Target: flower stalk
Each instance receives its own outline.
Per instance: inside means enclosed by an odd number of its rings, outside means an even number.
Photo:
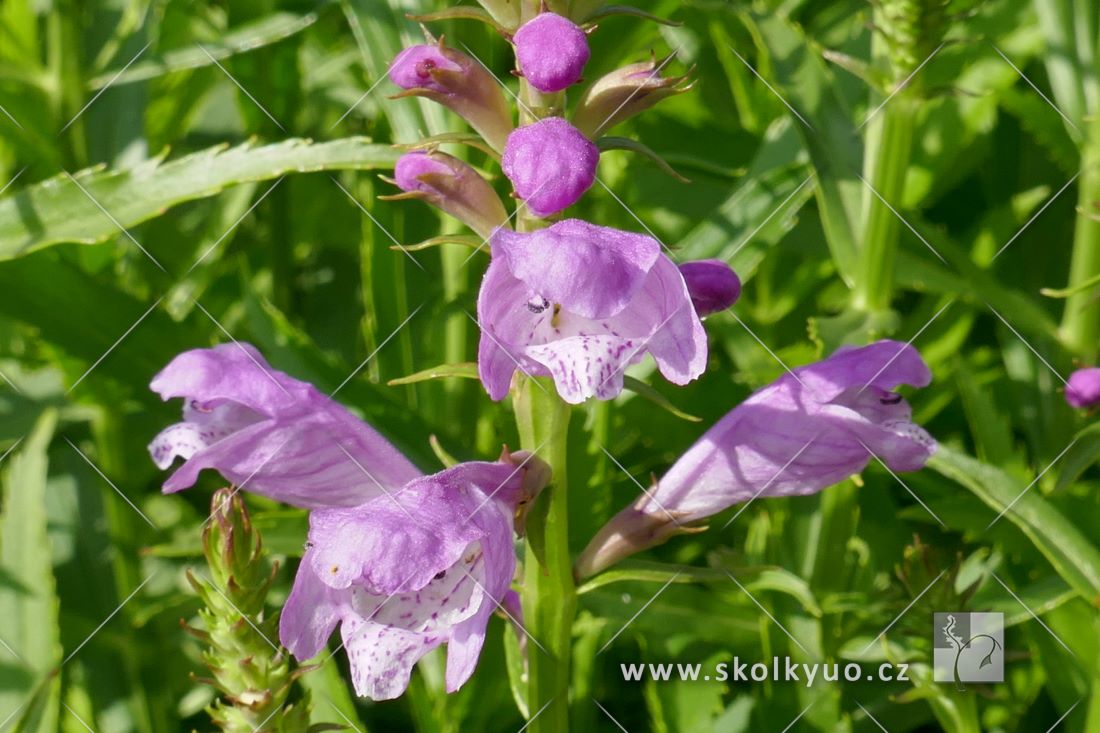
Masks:
[[[208,566],[208,576],[188,571],[188,580],[206,606],[198,612],[202,629],[186,627],[188,631],[208,644],[202,656],[213,677],[204,680],[223,695],[206,709],[214,724],[227,733],[253,733],[257,732],[304,733],[309,730],[310,707],[308,696],[288,705],[288,698],[292,684],[299,672],[290,670],[288,655],[269,641],[277,635],[276,617],[265,615],[264,604],[277,569],[264,555],[260,534],[253,526],[241,497],[227,487],[213,494],[211,518],[203,531],[203,550]]]
[[[889,309],[893,292],[895,263],[901,223],[889,206],[899,207],[903,198],[906,173],[910,158],[916,108],[914,97],[905,89],[887,103],[870,123],[871,128],[867,137],[864,176],[883,201],[871,191],[866,192],[863,222],[862,248],[854,295],[856,306],[868,313]]]
[[[1100,117],[1093,117],[1087,121],[1086,139],[1082,148],[1081,174],[1078,185],[1077,220],[1067,290],[1080,289],[1068,297],[1065,303],[1060,330],[1063,341],[1077,357],[1089,364],[1095,363],[1100,347],[1100,311],[1095,302],[1096,288],[1081,286],[1100,277],[1100,212],[1097,205],[1100,200]]]
[[[552,480],[528,515],[524,561],[523,610],[526,629],[542,648],[533,644],[528,646],[528,675],[527,702],[532,718],[530,725],[531,733],[558,733],[569,730],[569,695],[572,628],[576,612],[576,597],[569,543],[568,521],[567,446],[570,406],[558,397],[551,382],[546,378],[520,377],[513,393],[513,405],[522,447],[542,458],[551,468]]]

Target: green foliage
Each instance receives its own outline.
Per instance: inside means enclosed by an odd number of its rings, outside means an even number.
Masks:
[[[1100,342],[1097,177],[1098,152],[1097,9],[1082,0],[989,0],[971,15],[940,2],[646,0],[635,10],[598,11],[586,81],[631,62],[671,53],[670,74],[691,71],[694,87],[615,129],[619,151],[602,156],[600,182],[569,214],[657,236],[677,259],[716,257],[730,261],[745,283],[742,301],[706,320],[712,363],[699,382],[679,390],[638,369],[614,403],[584,405],[568,421],[569,542],[573,552],[750,390],[841,345],[890,334],[919,348],[933,370],[932,386],[906,395],[942,450],[925,471],[894,477],[879,464],[817,496],[758,500],[712,519],[710,531],[678,538],[579,586],[572,630],[537,608],[536,626],[573,643],[571,729],[649,731],[721,733],[752,731],[1019,733],[1057,729],[1084,733],[1100,726],[1099,438],[1093,417],[1067,408],[1059,390],[1077,360],[1089,366]],[[396,144],[464,129],[457,117],[421,99],[387,100],[389,59],[423,33],[405,14],[445,13],[430,29],[466,46],[514,91],[510,50],[492,28],[442,0],[104,2],[8,0],[0,8],[0,730],[135,733],[201,730],[237,714],[197,679],[212,661],[223,693],[270,683],[294,702],[283,728],[311,723],[365,730],[517,731],[536,710],[523,710],[533,643],[495,618],[475,678],[455,695],[443,694],[443,657],[428,657],[402,700],[373,704],[354,698],[335,640],[288,691],[288,662],[231,615],[247,616],[269,635],[303,547],[306,514],[245,496],[273,564],[256,563],[252,545],[236,547],[228,566],[212,524],[206,545],[214,562],[200,603],[184,578],[204,561],[201,535],[216,477],[168,497],[144,446],[179,414],[146,387],[174,353],[235,339],[257,345],[277,368],[313,383],[373,423],[427,471],[454,460],[491,459],[519,442],[508,405],[491,404],[474,378],[476,289],[486,263],[479,242],[418,201],[379,202],[392,189],[375,175],[393,164]],[[910,662],[912,682],[838,684],[625,682],[619,664],[756,660],[775,655],[810,661]],[[963,692],[930,681],[931,613],[967,609],[1005,613],[1007,682]],[[918,66],[907,155],[879,178],[895,187],[876,227],[866,225],[876,201],[863,181],[883,154],[871,133],[893,83]],[[852,292],[868,270],[862,255],[878,231],[896,240],[887,307],[856,308]],[[489,172],[498,170],[492,156],[451,136],[440,147]],[[908,15],[889,29],[875,16],[900,6]],[[198,642],[181,630],[181,619],[211,636]]]

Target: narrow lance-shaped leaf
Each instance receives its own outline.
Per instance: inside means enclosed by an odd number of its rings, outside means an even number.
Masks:
[[[18,721],[14,728],[29,731],[57,731],[60,697],[60,677],[53,672],[61,660],[59,613],[47,526],[45,503],[48,461],[47,450],[57,423],[57,412],[48,409],[39,419],[29,436],[14,449],[3,477],[3,514],[0,520],[0,571],[4,580],[0,585],[0,617],[3,621],[4,664],[0,665],[0,720]]]
[[[1092,604],[1100,599],[1100,550],[1070,521],[1034,487],[1030,490],[1007,473],[964,454],[941,446],[939,451],[929,462],[929,467],[968,489],[997,512],[1010,508],[999,521],[1009,521],[1016,525],[1048,560],[1059,575]]]
[[[128,228],[163,213],[165,209],[187,201],[208,197],[239,183],[272,179],[291,173],[341,169],[372,169],[392,167],[399,153],[388,146],[371,143],[368,138],[355,137],[322,143],[297,138],[259,147],[253,141],[233,148],[218,146],[165,163],[158,157],[129,170],[88,169],[71,177],[64,175],[38,183],[0,200],[0,260],[14,258],[46,246],[64,242],[96,243],[120,234],[119,225]]]

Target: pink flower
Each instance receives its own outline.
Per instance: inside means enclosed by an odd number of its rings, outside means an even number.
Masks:
[[[550,117],[514,130],[508,137],[503,156],[502,165],[505,174],[512,183],[517,197],[524,201],[531,212],[540,217],[551,216],[574,204],[593,183],[599,158],[599,152],[596,146],[567,121],[559,117]]]
[[[490,615],[506,602],[516,565],[513,543],[513,518],[519,507],[529,502],[546,481],[545,465],[516,453],[519,463],[464,463],[431,476],[421,477],[357,507],[316,510],[310,514],[309,542],[280,618],[280,641],[301,661],[317,656],[338,624],[350,664],[356,694],[378,700],[397,698],[407,688],[412,668],[424,654],[447,643],[446,690],[453,693],[469,679],[476,667]]]
[[[932,375],[917,351],[908,344],[885,340],[860,348],[843,348],[825,360],[799,368],[754,393],[705,433],[650,490],[612,519],[589,544],[577,564],[578,574],[589,576],[631,554],[660,543],[694,523],[730,507],[760,497],[781,497],[815,493],[863,470],[873,455],[895,472],[920,470],[937,448],[934,439],[911,419],[911,410],[903,398],[890,390],[903,383],[920,387],[929,384]]]
[[[379,485],[401,485],[421,475],[419,470],[378,432],[312,386],[271,368],[254,346],[232,343],[178,354],[152,381],[151,388],[165,399],[184,398],[183,420],[163,430],[148,446],[154,461],[161,470],[169,467],[177,457],[186,461],[165,481],[164,492],[177,492],[193,485],[202,469],[215,469],[233,483],[288,504],[308,508],[358,505],[379,495]]]
[[[570,20],[554,13],[543,12],[520,27],[513,37],[519,68],[524,77],[538,90],[547,93],[560,91],[578,82],[590,55],[586,33]]]
[[[590,397],[612,399],[622,390],[624,370],[651,353],[664,377],[677,384],[686,384],[704,372],[707,354],[706,336],[680,271],[651,237],[569,219],[527,234],[498,229],[492,239],[492,260],[479,293],[478,312],[482,332],[479,350],[479,374],[490,396],[498,401],[506,395],[517,367],[533,375],[551,375],[563,400],[576,404]]]

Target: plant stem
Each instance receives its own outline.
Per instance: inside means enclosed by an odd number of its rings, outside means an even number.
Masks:
[[[1094,116],[1088,123],[1086,138],[1081,151],[1082,171],[1078,184],[1078,210],[1068,287],[1072,288],[1100,275],[1100,221],[1096,218],[1100,211],[1097,207],[1100,196],[1100,118]],[[1096,288],[1087,288],[1067,298],[1060,328],[1062,340],[1074,354],[1090,364],[1095,362],[1100,344],[1100,309],[1095,302]]]
[[[883,200],[870,191],[866,193],[860,254],[854,295],[856,307],[869,312],[889,309],[892,296],[896,253],[900,231],[900,221],[890,207],[898,208],[903,198],[906,174],[910,158],[916,106],[906,89],[892,98],[872,121],[865,148],[864,176]]]
[[[568,533],[567,446],[570,406],[559,399],[552,383],[544,378],[523,377],[513,393],[513,403],[521,445],[525,449],[536,453],[552,468],[552,479],[535,504],[528,518],[524,562],[523,609],[526,629],[537,642],[528,645],[528,709],[533,717],[530,724],[531,733],[558,733],[569,730],[569,694],[572,627],[576,611],[576,600]]]

